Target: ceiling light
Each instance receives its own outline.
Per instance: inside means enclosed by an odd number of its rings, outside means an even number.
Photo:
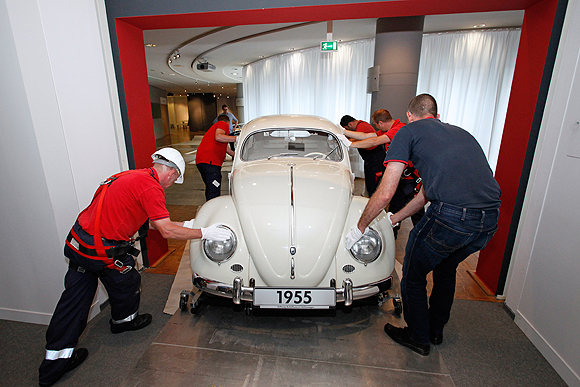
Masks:
[[[481,24],[474,25],[474,28],[482,28],[486,26],[487,25],[483,23]]]

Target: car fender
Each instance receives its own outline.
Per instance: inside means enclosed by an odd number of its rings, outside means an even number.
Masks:
[[[219,263],[211,261],[204,253],[202,244],[203,240],[191,240],[190,247],[190,252],[191,266],[194,273],[203,273],[204,276],[219,281],[231,283],[234,277],[238,276],[244,279],[244,283],[249,283],[250,258],[236,209],[233,203],[231,196],[219,196],[207,202],[199,209],[194,222],[194,228],[207,227],[215,223],[220,223],[230,228],[236,236],[237,244],[235,253],[225,262]]]
[[[379,232],[383,241],[381,255],[373,262],[366,264],[356,260],[345,246],[345,237],[350,232],[351,228],[357,224],[369,199],[361,196],[354,196],[350,205],[341,240],[336,256],[336,272],[337,286],[341,284],[343,280],[348,278],[353,281],[355,286],[359,286],[367,283],[383,280],[391,275],[394,269],[395,247],[395,242],[392,228],[387,218],[384,210],[373,220],[369,226]]]

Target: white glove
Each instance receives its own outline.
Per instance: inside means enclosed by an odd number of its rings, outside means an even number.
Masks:
[[[390,224],[393,228],[399,226],[399,223],[393,224],[391,218],[391,216],[394,214],[390,212],[387,213],[387,218]]]
[[[226,241],[231,235],[229,231],[225,228],[221,228],[222,224],[221,223],[217,223],[205,228],[201,228],[202,236],[202,240],[208,239],[215,241]]]
[[[192,220],[185,221],[183,225],[183,227],[184,227],[188,228],[193,229],[193,224],[195,220],[196,219],[190,219]]]
[[[342,135],[337,135],[337,136],[343,144],[345,146],[348,148],[350,147],[351,143],[351,142],[344,134]]]
[[[364,233],[360,233],[362,232],[358,229],[358,226],[354,225],[351,229],[349,233],[345,236],[345,246],[347,250],[350,250],[355,243],[362,238]],[[365,233],[368,229],[368,226],[365,230]]]

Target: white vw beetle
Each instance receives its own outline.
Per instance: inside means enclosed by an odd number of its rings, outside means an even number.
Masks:
[[[344,237],[357,222],[369,199],[353,195],[354,185],[347,149],[336,136],[343,133],[337,125],[320,117],[296,115],[279,115],[257,118],[246,124],[241,130],[230,176],[230,195],[217,197],[204,204],[196,216],[194,228],[204,227],[220,222],[231,234],[226,242],[191,240],[190,254],[195,292],[181,292],[180,307],[196,314],[201,303],[199,296],[203,293],[229,298],[235,304],[245,304],[247,313],[254,307],[319,309],[336,307],[339,302],[348,307],[355,300],[378,296],[381,303],[390,288],[395,257],[393,232],[384,212],[370,225],[370,231],[348,251],[345,247]],[[394,296],[395,313],[401,312],[400,299]]]

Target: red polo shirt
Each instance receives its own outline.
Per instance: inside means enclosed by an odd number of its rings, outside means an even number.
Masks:
[[[207,164],[216,165],[221,167],[225,159],[228,143],[223,143],[216,141],[215,136],[216,129],[223,129],[226,135],[229,131],[229,123],[222,121],[218,121],[210,127],[204,136],[197,150],[196,157],[196,164]]]
[[[157,220],[169,218],[169,213],[165,205],[165,196],[164,191],[159,182],[159,178],[154,168],[147,168],[123,175],[111,183],[105,194],[101,216],[101,237],[112,240],[129,240],[147,220]],[[79,225],[89,234],[94,235],[94,226],[96,218],[96,209],[101,195],[100,193],[84,211],[78,217]]]
[[[359,121],[355,129],[355,131],[359,132],[370,133],[374,133],[376,132],[374,128],[368,123],[363,121]],[[368,148],[364,148],[367,150],[372,150],[376,148],[376,146]]]
[[[399,119],[396,119],[390,129],[386,132],[384,132],[380,130],[376,132],[377,136],[383,135],[387,135],[391,141],[392,141],[398,130],[404,126],[405,126],[405,123],[401,123]],[[390,143],[389,144],[385,144],[385,148],[387,151],[390,144]]]

